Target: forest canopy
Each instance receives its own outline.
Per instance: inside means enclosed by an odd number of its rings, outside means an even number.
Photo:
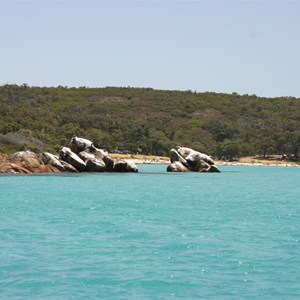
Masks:
[[[264,98],[253,95],[246,95],[205,92],[158,90],[150,88],[116,87],[94,88],[81,87],[77,88],[59,87],[31,87],[27,85],[7,85],[0,86],[0,152],[13,152],[21,150],[46,151],[56,153],[60,145],[66,145],[73,135],[82,136],[93,141],[95,146],[109,150],[127,150],[134,153],[161,155],[168,155],[170,149],[178,145],[189,147],[209,154],[217,158],[236,157],[258,154],[265,156],[272,154],[283,154],[295,158],[299,157],[300,135],[300,99],[292,97]]]

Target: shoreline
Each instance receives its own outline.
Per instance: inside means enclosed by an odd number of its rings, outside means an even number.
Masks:
[[[287,162],[273,163],[262,163],[254,162],[250,163],[242,162],[236,162],[216,161],[215,165],[216,164],[218,166],[252,166],[271,167],[300,167],[300,164]]]
[[[275,160],[261,159],[248,157],[244,157],[237,161],[229,161],[215,160],[215,165],[218,166],[260,166],[281,167],[300,167],[300,162],[293,162],[281,160]],[[145,156],[137,157],[138,155],[117,155],[119,156],[113,154],[112,156],[117,159],[122,159],[134,161],[133,162],[138,165],[149,164],[157,165],[155,164],[163,165],[167,165],[171,163],[169,158],[165,157]]]
[[[252,166],[273,167],[300,167],[300,163],[286,162],[282,161],[282,162],[242,162],[237,161],[235,162],[219,161],[215,161],[215,165],[218,166]],[[124,159],[133,161],[135,164],[140,165],[148,164],[149,165],[169,165],[170,163],[170,159],[169,161],[165,160],[157,160],[159,161],[151,160],[147,160],[132,158],[124,158]]]
[[[229,162],[215,161],[215,165],[218,166],[252,166],[271,167],[300,167],[300,165],[299,164],[291,163],[253,163],[233,162]],[[160,162],[156,162],[146,161],[133,159],[129,159],[127,160],[132,160],[135,164],[140,165],[148,164],[149,165],[168,165],[171,163],[169,162],[162,161]]]

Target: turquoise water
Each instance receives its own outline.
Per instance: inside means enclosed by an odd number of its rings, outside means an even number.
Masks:
[[[140,165],[138,174],[98,174],[27,176],[0,176],[0,299],[255,299],[300,299],[300,168],[268,167],[221,167],[222,173],[165,173],[166,166]]]

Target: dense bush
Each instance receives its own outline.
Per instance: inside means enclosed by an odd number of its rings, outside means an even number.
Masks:
[[[266,155],[276,153],[295,157],[299,156],[300,132],[300,99],[291,97],[263,98],[252,95],[247,95],[212,93],[199,93],[188,91],[172,91],[154,90],[150,88],[129,88],[108,87],[104,88],[30,87],[26,85],[2,85],[0,89],[0,150],[9,152],[29,148],[36,151],[57,151],[59,146],[67,144],[73,134],[93,140],[96,146],[109,150],[125,149],[146,154],[167,155],[170,148],[179,145],[188,146],[217,157],[235,157],[256,154]]]

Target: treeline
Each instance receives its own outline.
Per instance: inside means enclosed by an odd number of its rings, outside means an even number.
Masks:
[[[66,144],[74,134],[93,140],[96,146],[107,150],[124,149],[137,153],[160,155],[168,155],[169,150],[176,145],[186,146],[211,155],[217,158],[230,158],[249,155],[260,154],[265,156],[271,154],[284,154],[295,159],[299,156],[300,134],[300,99],[291,97],[265,98],[249,95],[214,93],[210,92],[200,93],[189,91],[176,91],[154,90],[150,88],[112,87],[103,88],[31,87],[24,85],[0,85],[0,152],[11,152],[27,149],[38,151],[56,152],[59,147]]]

